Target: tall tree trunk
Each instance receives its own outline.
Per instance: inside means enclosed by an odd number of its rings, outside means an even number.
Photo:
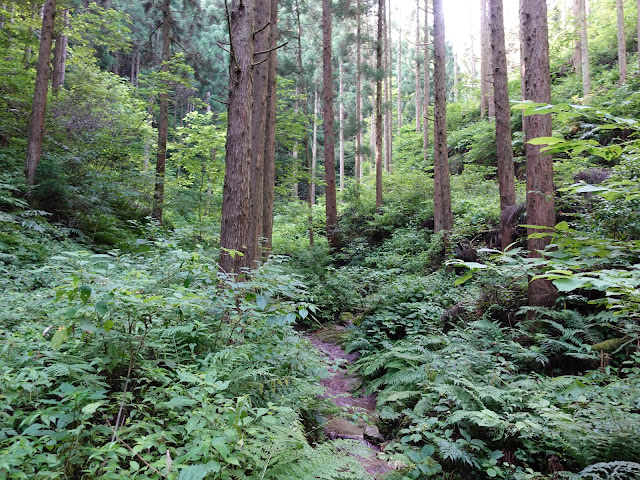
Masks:
[[[154,199],[152,213],[153,218],[162,223],[165,184],[166,150],[168,132],[169,110],[168,85],[164,85],[163,90],[159,97],[158,143],[156,163],[156,171],[154,191]],[[161,72],[169,73],[169,62],[171,58],[171,43],[170,39],[171,25],[171,19],[170,0],[163,0],[163,6],[162,11],[163,15],[162,32],[163,37],[162,58],[162,63]]]
[[[424,0],[424,7],[425,14],[424,19],[424,45],[423,49],[424,63],[423,105],[423,157],[425,165],[428,163],[429,137],[429,109],[431,92],[430,94],[430,74],[429,70],[430,66],[429,53],[429,37],[428,6],[429,0]]]
[[[550,75],[547,12],[546,0],[520,0],[521,57],[522,71],[522,89],[523,99],[539,103],[550,103]],[[553,176],[553,160],[551,155],[544,155],[540,152],[541,146],[525,143],[527,192],[527,221],[529,225],[545,226],[551,228],[555,227],[555,210]],[[551,115],[531,115],[523,117],[523,127],[525,134],[525,142],[537,137],[551,137]],[[555,291],[551,282],[538,279],[529,284],[529,302],[531,306],[551,306],[555,300]],[[528,238],[529,257],[540,257],[540,251],[551,241],[547,238]],[[539,233],[540,230],[529,229],[528,234]]]
[[[397,67],[397,88],[398,92],[397,97],[397,130],[399,135],[401,130],[403,122],[402,111],[403,106],[402,95],[402,27],[400,24],[399,31]]]
[[[266,104],[267,110],[264,147],[263,206],[262,236],[264,240],[263,249],[263,257],[268,257],[272,250],[273,222],[273,212],[275,181],[276,132],[277,81],[277,52],[274,48],[278,40],[278,0],[271,0],[269,44],[272,49],[269,53],[269,62]]]
[[[64,30],[59,33],[55,38],[54,59],[52,77],[52,91],[56,96],[61,86],[63,87],[66,67],[67,47],[67,36],[65,32],[68,27],[69,17],[69,10],[65,9],[63,12],[63,18]]]
[[[44,4],[38,62],[36,68],[36,78],[33,102],[28,134],[28,144],[25,171],[27,185],[33,186],[37,169],[41,158],[46,113],[51,51],[53,40],[56,0],[46,0]]]
[[[339,182],[340,192],[343,192],[344,188],[344,112],[344,102],[343,98],[344,94],[343,69],[343,62],[342,57],[339,60],[339,132]]]
[[[375,113],[376,119],[375,150],[376,191],[376,208],[379,209],[382,205],[382,136],[383,132],[382,117],[382,74],[383,64],[382,59],[383,37],[383,24],[384,4],[385,0],[378,0],[378,20],[376,50],[376,69],[377,67],[376,82]]]
[[[389,0],[389,4],[387,10],[387,26],[385,34],[386,38],[385,44],[386,48],[386,64],[387,86],[385,115],[386,121],[386,136],[385,163],[387,172],[391,174],[392,166],[393,138],[392,135],[393,126],[392,111],[392,46],[393,48],[391,33],[391,0]]]
[[[354,174],[357,185],[362,175],[362,154],[363,144],[362,127],[363,123],[362,110],[362,81],[361,48],[361,23],[360,0],[357,0],[356,5],[356,119],[355,158],[355,170]]]
[[[421,105],[420,90],[421,92],[420,83],[420,57],[419,53],[420,49],[420,0],[416,0],[416,36],[415,41],[416,47],[415,82],[415,103],[416,131],[421,132],[421,114],[422,110]]]
[[[515,182],[509,96],[504,27],[503,8],[502,0],[489,0],[492,61],[494,72],[494,90],[497,158],[500,196],[500,206],[503,220],[501,224],[501,241],[503,250],[512,242],[511,225],[505,225],[507,207],[515,205],[516,201]]]
[[[434,104],[434,232],[451,230],[453,226],[447,144],[446,119],[446,82],[445,33],[444,14],[441,0],[433,0],[434,30],[434,93],[435,97]]]
[[[458,56],[456,51],[454,54],[454,86],[453,90],[454,96],[454,102],[459,102],[459,75]]]
[[[626,47],[624,23],[624,19],[623,0],[616,0],[617,24],[618,52],[620,79],[620,84],[626,83],[627,70]]]
[[[481,49],[480,58],[480,93],[481,97],[480,108],[480,117],[484,118],[487,113],[488,108],[487,87],[487,82],[488,58],[486,54],[486,25],[487,27],[486,18],[486,14],[487,0],[481,0],[480,3],[481,8],[480,19],[480,51]]]
[[[254,59],[254,51],[253,34],[254,30],[253,7],[249,0],[231,0],[229,24],[231,49],[233,53],[230,57],[229,82],[228,121],[226,148],[226,162],[222,209],[220,267],[223,272],[239,274],[246,263],[244,258],[235,252],[247,255],[249,240],[249,180],[252,138],[251,133],[253,106],[253,83],[252,74]]]
[[[481,0],[481,6],[482,10],[481,15],[481,55],[482,61],[481,66],[483,70],[481,74],[484,86],[483,91],[484,96],[482,101],[483,106],[482,110],[487,113],[489,118],[495,117],[495,108],[493,94],[493,72],[491,52],[491,43],[489,23],[488,0]]]
[[[312,152],[312,162],[310,180],[311,183],[310,188],[310,197],[312,205],[315,205],[316,201],[316,184],[315,177],[316,179],[317,160],[318,140],[317,142],[319,109],[319,102],[318,93],[316,89],[314,96],[314,106],[313,129]]]
[[[573,59],[573,67],[577,73],[581,67],[582,63],[582,46],[581,23],[581,5],[580,7],[581,0],[573,0],[572,10],[573,16],[573,27],[575,38],[574,52]]]
[[[588,38],[587,21],[585,4],[585,0],[577,0],[579,4],[580,41],[581,51],[581,65],[583,89],[583,96],[586,97],[590,94],[591,89],[590,66],[588,44]]]
[[[326,187],[325,191],[326,205],[326,225],[328,242],[331,250],[335,252],[338,248],[337,224],[336,184],[335,175],[335,151],[334,128],[333,89],[332,58],[332,7],[331,0],[322,0],[323,52],[323,93],[324,105],[323,109],[324,125],[324,159]]]
[[[249,236],[247,250],[246,267],[255,268],[255,262],[261,260],[260,241],[263,231],[263,213],[264,179],[265,135],[267,111],[265,107],[267,99],[270,53],[257,54],[261,52],[267,52],[272,46],[270,42],[271,0],[254,0],[254,27],[256,31],[253,36],[254,45],[253,88],[253,104],[251,136],[250,192],[249,213]]]

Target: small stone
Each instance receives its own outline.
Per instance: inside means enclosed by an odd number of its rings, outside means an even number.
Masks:
[[[379,432],[378,428],[374,425],[367,425],[364,430],[364,438],[368,441],[373,444],[379,445],[383,443],[385,439],[383,435]]]

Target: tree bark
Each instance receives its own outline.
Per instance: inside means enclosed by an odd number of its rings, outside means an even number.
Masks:
[[[354,174],[357,185],[362,175],[362,153],[363,143],[362,127],[363,123],[362,110],[362,87],[361,44],[361,23],[360,0],[357,0],[356,5],[356,124],[355,153],[355,170]]]
[[[252,140],[251,133],[253,106],[253,81],[252,76],[254,51],[253,34],[254,30],[253,5],[250,0],[232,0],[229,21],[231,51],[229,73],[228,127],[227,132],[225,180],[223,190],[223,202],[222,209],[220,267],[223,272],[240,274],[242,267],[246,266],[245,257],[236,254],[247,255],[249,240],[249,178]]]
[[[343,98],[344,94],[343,71],[343,61],[341,57],[339,60],[339,129],[339,184],[340,192],[342,193],[344,189],[344,117],[344,102]]]
[[[581,68],[582,62],[582,46],[581,23],[581,5],[580,7],[581,0],[573,0],[572,10],[573,16],[573,26],[575,38],[574,52],[573,59],[573,66],[576,72]]]
[[[516,201],[511,122],[505,42],[503,7],[502,0],[489,0],[492,61],[494,72],[494,89],[496,136],[497,158],[500,196],[500,207],[504,218],[507,207],[515,205]],[[512,242],[511,225],[505,225],[504,220],[501,224],[501,242],[503,251]]]
[[[64,29],[55,37],[54,58],[52,77],[52,92],[56,95],[64,83],[66,64],[68,36],[64,33],[68,26],[69,18],[69,10],[65,9],[63,12],[63,21]]]
[[[428,7],[428,0],[424,0],[424,7],[425,14],[424,19],[424,45],[423,49],[424,63],[423,106],[423,159],[426,166],[428,164],[429,136],[429,120],[430,90],[430,74],[429,70],[430,66],[429,53],[429,36]]]
[[[389,3],[385,17],[385,24],[386,26],[384,34],[385,38],[384,44],[385,48],[385,88],[385,106],[384,110],[385,114],[385,169],[387,173],[391,173],[392,163],[392,75],[392,59],[391,55],[392,49],[392,44],[390,27],[391,21],[390,12],[391,8]],[[386,1],[385,6],[386,9]]]
[[[258,55],[254,54],[253,79],[253,105],[251,135],[250,191],[249,212],[249,237],[247,249],[246,267],[255,268],[255,262],[261,261],[260,242],[263,231],[264,170],[265,145],[265,135],[267,111],[266,105],[268,89],[270,52]],[[253,36],[254,52],[267,52],[271,47],[270,23],[271,17],[271,0],[254,0],[254,27],[256,31]]]
[[[550,75],[547,12],[546,0],[520,0],[521,55],[522,73],[522,89],[523,99],[539,103],[550,103]],[[551,155],[544,155],[540,152],[541,146],[525,143],[527,186],[527,223],[531,225],[544,226],[551,228],[555,227],[555,212],[553,174],[553,161]],[[523,126],[525,134],[525,142],[537,137],[551,137],[551,115],[531,115],[523,117]],[[531,306],[552,306],[555,300],[555,290],[550,281],[536,280],[529,284],[529,302]],[[547,238],[528,238],[529,257],[541,257],[539,252],[551,241]],[[529,229],[528,234],[539,233],[540,230]]]
[[[421,124],[421,114],[422,110],[421,105],[420,90],[421,92],[420,83],[420,57],[419,53],[420,37],[420,0],[416,0],[416,37],[415,41],[416,47],[415,83],[415,107],[416,127],[416,131],[420,132],[422,127]]]
[[[481,6],[482,10],[481,15],[481,71],[481,81],[484,86],[482,90],[483,94],[481,109],[481,116],[487,113],[489,118],[494,118],[495,114],[495,108],[493,94],[493,70],[491,52],[491,43],[489,23],[488,0],[481,0]]]
[[[624,23],[624,9],[623,0],[616,0],[617,24],[618,52],[620,79],[620,84],[626,83],[627,70],[626,47]]]
[[[319,104],[318,93],[316,89],[314,96],[314,110],[313,129],[312,152],[312,160],[310,182],[310,197],[312,205],[315,205],[316,201],[316,183],[315,181],[317,165],[317,150],[318,144],[317,140],[318,128]]]
[[[56,0],[46,0],[44,4],[38,61],[36,68],[36,78],[33,102],[28,134],[28,143],[25,170],[26,181],[28,186],[33,187],[38,166],[40,162],[44,135],[50,65],[50,59],[53,40]]]
[[[398,51],[397,66],[397,88],[398,92],[397,97],[397,130],[399,135],[401,130],[403,122],[402,111],[403,107],[402,94],[402,27],[400,24],[399,31]]]
[[[383,24],[384,4],[385,0],[378,0],[378,20],[376,50],[376,66],[377,70],[376,81],[375,113],[376,117],[375,152],[376,190],[376,208],[379,209],[382,205],[382,136],[383,132],[382,117],[382,72],[383,66],[382,57],[383,35]]]
[[[264,238],[263,255],[266,259],[271,253],[272,249],[273,223],[273,212],[275,181],[276,132],[277,83],[277,49],[269,51],[269,62],[266,104],[267,113],[266,120],[264,149],[263,206],[262,237]],[[271,0],[269,44],[271,48],[275,47],[278,39],[278,0]]]
[[[588,44],[588,36],[585,0],[577,0],[579,4],[580,43],[581,51],[581,63],[583,90],[583,97],[587,97],[590,93],[591,89],[590,66]]]
[[[162,85],[163,90],[159,96],[158,142],[158,146],[156,162],[156,169],[152,217],[162,224],[164,195],[165,185],[166,151],[168,132],[169,110],[169,104],[168,85]],[[169,63],[171,56],[171,42],[170,38],[171,26],[171,19],[170,0],[163,0],[162,15],[163,13],[162,33],[163,39],[161,72],[168,74],[169,70]]]
[[[487,113],[488,108],[487,87],[487,68],[488,70],[486,51],[486,6],[487,0],[481,0],[480,5],[481,5],[480,22],[480,51],[481,49],[480,58],[480,93],[481,97],[480,108],[480,117],[484,118]]]
[[[326,187],[325,191],[326,207],[326,225],[328,242],[331,250],[335,252],[338,248],[337,224],[336,184],[335,175],[335,150],[334,127],[333,90],[332,57],[332,7],[331,0],[322,0],[323,48],[323,93],[324,105],[323,109],[324,123],[324,159]]]
[[[446,123],[446,80],[445,33],[444,14],[441,0],[433,0],[434,31],[434,93],[435,97],[434,106],[434,232],[447,231],[453,229],[453,222],[451,206],[451,197],[448,158]]]

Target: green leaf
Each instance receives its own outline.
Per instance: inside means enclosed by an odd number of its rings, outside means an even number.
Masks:
[[[588,284],[588,280],[582,277],[571,277],[567,278],[562,278],[553,280],[552,282],[560,292],[569,292],[582,287]]]
[[[55,350],[59,350],[61,346],[68,337],[68,328],[65,326],[60,326],[54,334],[51,341],[51,347]]]
[[[210,473],[215,473],[220,472],[221,468],[220,464],[215,461],[211,461],[206,464],[194,465],[183,468],[180,473],[178,480],[202,480]]]
[[[105,301],[97,301],[95,305],[96,312],[101,316],[105,315],[108,311],[108,303]]]
[[[566,141],[565,140],[561,138],[551,137],[538,137],[528,141],[527,143],[533,145],[553,145],[559,143]]]
[[[165,406],[171,409],[176,409],[180,407],[190,406],[195,405],[196,401],[190,398],[182,396],[176,396],[169,401],[164,403],[164,407]]]
[[[83,303],[86,304],[92,292],[92,288],[88,285],[84,284],[79,287],[80,298]]]
[[[89,416],[96,412],[98,408],[104,404],[104,402],[94,402],[84,406],[82,409],[82,413],[88,416]]]
[[[304,309],[300,309],[298,313],[302,319],[306,318],[308,316],[308,312],[307,310],[303,308]]]
[[[77,306],[72,306],[74,307],[69,307],[65,312],[65,317],[66,319],[70,319],[74,318],[81,307]]]

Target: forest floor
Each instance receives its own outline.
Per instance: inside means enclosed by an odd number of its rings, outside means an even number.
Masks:
[[[323,426],[325,435],[331,439],[350,439],[358,442],[371,452],[365,457],[357,457],[367,472],[377,480],[394,469],[393,464],[379,458],[379,453],[383,451],[385,439],[379,432],[376,424],[378,419],[376,407],[376,397],[372,395],[367,395],[363,393],[362,381],[360,377],[350,372],[349,367],[359,356],[355,353],[346,353],[341,345],[347,334],[346,326],[332,325],[308,334],[308,338],[325,359],[329,366],[330,373],[328,377],[321,382],[326,389],[324,396],[337,407],[338,413],[329,416]]]

